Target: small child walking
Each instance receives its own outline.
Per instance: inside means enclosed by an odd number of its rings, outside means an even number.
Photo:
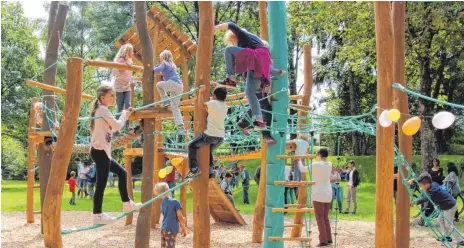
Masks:
[[[102,212],[102,206],[104,193],[108,178],[109,170],[118,176],[118,187],[123,205],[123,212],[126,213],[138,209],[141,204],[136,204],[129,198],[127,188],[127,171],[116,162],[111,156],[111,133],[121,129],[124,125],[127,119],[132,113],[132,109],[124,110],[117,121],[108,108],[109,106],[113,106],[115,102],[115,91],[111,86],[103,85],[97,89],[97,99],[94,104],[94,108],[91,115],[93,117],[102,117],[91,121],[90,129],[92,133],[90,154],[92,159],[96,165],[96,188],[93,201],[93,224],[108,224],[117,220],[108,214]]]
[[[72,194],[72,196],[69,202],[70,205],[76,205],[75,202],[75,188],[77,183],[75,178],[76,174],[76,172],[71,170],[70,177],[68,180],[69,189]]]
[[[129,108],[131,103],[131,89],[130,87],[133,81],[132,71],[128,70],[113,70],[114,82],[114,88],[116,93],[117,110],[119,114],[121,111]],[[114,59],[114,62],[127,64],[132,65],[132,58],[134,54],[134,50],[132,44],[124,44],[119,50]]]
[[[179,201],[173,198],[171,194],[169,193],[162,198],[161,211],[164,217],[161,228],[161,248],[175,248],[176,237],[179,232],[179,225],[180,227],[180,232],[182,237],[186,237],[187,233],[186,229],[185,218],[182,213],[182,207]],[[154,192],[157,196],[167,191],[170,189],[168,184],[164,182],[155,184]]]
[[[185,178],[191,178],[200,174],[200,170],[198,166],[197,150],[201,147],[208,145],[210,145],[210,178],[214,177],[213,170],[214,166],[213,151],[224,141],[225,132],[224,121],[227,115],[228,107],[225,101],[227,95],[227,91],[225,87],[219,87],[214,90],[212,99],[204,104],[203,97],[203,93],[206,89],[201,85],[198,96],[198,105],[200,109],[206,109],[208,114],[207,121],[207,128],[204,133],[192,140],[188,146],[188,158],[190,171]]]
[[[155,74],[159,73],[163,75],[163,81],[158,82],[156,86],[160,94],[161,100],[164,100],[168,98],[166,93],[170,93],[170,97],[174,97],[171,101],[171,109],[173,113],[175,125],[177,126],[177,130],[179,134],[185,134],[185,130],[182,116],[179,107],[180,97],[176,97],[183,93],[183,85],[178,73],[176,72],[177,68],[174,62],[172,53],[168,50],[164,50],[160,55],[160,64],[153,69]]]

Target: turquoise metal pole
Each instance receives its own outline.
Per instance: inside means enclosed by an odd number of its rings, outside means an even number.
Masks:
[[[279,132],[273,132],[272,136],[276,139],[277,144],[269,146],[267,150],[267,167],[265,214],[264,247],[269,248],[284,248],[283,242],[269,241],[268,237],[282,237],[284,229],[284,220],[283,213],[272,213],[272,208],[283,208],[284,202],[283,198],[284,192],[284,187],[280,186],[274,186],[274,181],[284,181],[285,160],[276,160],[276,155],[285,154],[286,132],[288,115],[287,110],[289,99],[288,94],[280,94],[275,97],[271,97],[273,112],[278,114],[279,118],[273,118],[272,127],[285,131]],[[288,55],[287,36],[287,23],[285,2],[280,1],[268,2],[269,30],[269,40],[271,55],[273,62],[273,66],[276,68],[287,70]],[[284,88],[288,90],[288,73],[282,77],[278,77],[273,80],[271,85],[272,93],[280,91]]]

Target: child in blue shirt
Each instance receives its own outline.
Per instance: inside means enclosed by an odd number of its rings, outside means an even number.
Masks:
[[[161,228],[161,248],[174,248],[175,246],[176,237],[179,232],[179,224],[180,226],[180,232],[182,237],[186,237],[187,233],[186,230],[185,219],[181,211],[182,207],[179,201],[173,198],[170,193],[162,197],[161,210],[164,217]],[[168,184],[164,182],[160,183],[157,183],[154,190],[155,194],[159,195],[169,190]]]

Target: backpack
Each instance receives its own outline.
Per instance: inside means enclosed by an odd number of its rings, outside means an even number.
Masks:
[[[457,185],[453,182],[448,181],[441,187],[444,187],[443,191],[444,190],[449,193],[454,197],[458,196],[460,193],[460,189],[459,185]]]

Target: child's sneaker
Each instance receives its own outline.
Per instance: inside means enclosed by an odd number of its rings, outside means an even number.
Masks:
[[[100,224],[107,225],[105,224],[110,224],[116,221],[116,218],[115,218],[108,214],[104,213],[100,214],[94,214],[93,219],[93,224],[95,225]]]
[[[141,207],[142,204],[140,203],[135,203],[131,200],[128,202],[124,202],[123,205],[123,213],[127,213],[132,211],[137,210]]]
[[[226,87],[232,88],[236,88],[237,86],[237,82],[229,78],[227,78],[221,81],[220,81],[215,82]]]
[[[257,131],[261,131],[265,129],[266,127],[266,123],[264,121],[258,120],[259,121],[255,121],[253,124],[254,126],[254,130]]]
[[[464,246],[464,240],[463,240],[457,243],[458,248],[460,246]]]
[[[244,128],[240,127],[238,127],[242,132],[245,136],[249,136],[250,134],[248,130]]]
[[[452,238],[450,237],[441,237],[436,239],[438,240],[436,241],[445,242],[452,242]]]
[[[198,169],[194,170],[190,170],[186,176],[185,179],[189,179],[197,176],[202,172]]]
[[[186,133],[186,128],[185,130],[184,125],[178,125],[177,128],[177,134],[181,135],[185,135]]]

